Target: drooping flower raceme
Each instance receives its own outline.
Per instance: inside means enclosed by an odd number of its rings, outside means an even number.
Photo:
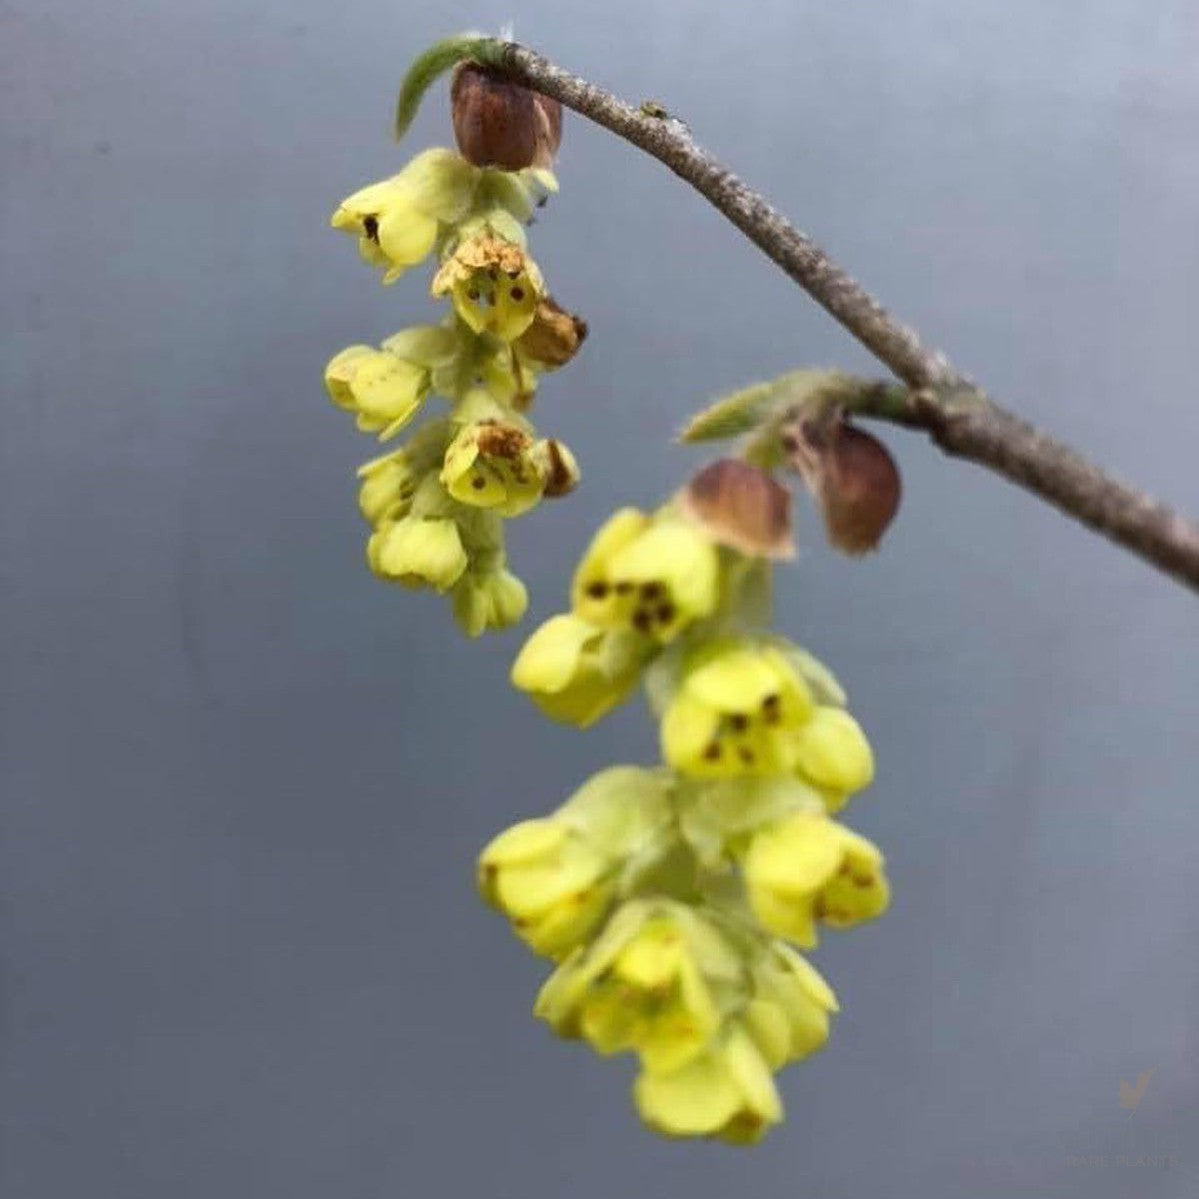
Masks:
[[[834,414],[787,430],[783,407],[770,425],[745,421],[773,391],[760,386],[711,408],[688,432],[755,429],[743,458],[714,462],[657,512],[621,508],[597,531],[574,571],[567,611],[552,616],[529,636],[512,665],[511,679],[550,719],[585,729],[627,701],[642,684],[656,719],[661,765],[602,769],[550,814],[525,818],[492,839],[478,858],[477,888],[532,951],[553,963],[534,1010],[562,1038],[582,1041],[602,1056],[630,1054],[637,1062],[632,1101],[646,1126],[665,1135],[753,1143],[784,1118],[775,1074],[825,1046],[838,1005],[832,989],[804,956],[823,930],[847,928],[881,915],[890,899],[881,851],[832,817],[874,779],[873,754],[837,680],[817,659],[768,627],[771,564],[792,556],[789,492],[764,467],[792,458],[821,499],[833,540],[856,553],[874,545],[898,503],[898,476]],[[575,488],[580,469],[566,445],[538,434],[528,415],[541,376],[570,362],[587,332],[584,322],[555,303],[527,242],[532,212],[558,187],[548,168],[561,134],[561,107],[516,85],[492,63],[464,63],[455,74],[452,98],[458,152],[427,149],[394,175],[343,199],[331,218],[388,285],[431,259],[429,293],[443,306],[438,320],[335,353],[324,372],[330,400],[383,443],[412,427],[439,396],[446,405],[359,470],[359,508],[369,527],[366,561],[381,579],[446,595],[457,623],[471,637],[518,622],[529,604],[525,586],[508,568],[503,523]],[[399,107],[401,128],[412,116],[407,84]]]
[[[684,494],[654,514],[622,508],[596,533],[574,573],[570,611],[552,617],[529,637],[512,667],[512,682],[553,719],[585,728],[628,699],[642,681],[657,717],[663,766],[651,772],[622,767],[600,774],[553,816],[516,825],[484,850],[479,870],[483,893],[532,948],[557,962],[534,1008],[561,1036],[584,1041],[602,1055],[633,1053],[639,1061],[633,1101],[645,1124],[664,1134],[752,1143],[783,1118],[773,1073],[824,1046],[838,1002],[820,974],[796,951],[816,947],[818,928],[847,928],[883,913],[890,897],[881,854],[872,843],[830,818],[873,779],[874,757],[836,679],[815,657],[764,627],[769,559],[788,556],[788,531],[778,529],[778,485],[750,478],[743,463],[716,473],[737,481],[732,512],[713,502],[710,470],[701,505]]]
[[[332,357],[324,378],[332,402],[354,416],[357,428],[387,442],[413,423],[433,395],[448,400],[448,410],[427,423],[401,448],[367,463],[360,472],[359,506],[370,527],[367,562],[381,579],[449,594],[456,623],[471,637],[518,622],[529,604],[525,585],[507,568],[502,521],[525,514],[544,498],[566,495],[579,480],[576,459],[562,443],[538,436],[527,416],[541,374],[566,364],[577,350],[587,327],[549,299],[542,274],[528,251],[525,227],[536,204],[558,185],[544,166],[511,171],[477,166],[447,148],[420,152],[399,174],[350,194],[334,211],[332,226],[355,237],[360,255],[390,284],[431,256],[438,260],[430,288],[433,298],[450,301],[441,323],[402,330],[378,345],[354,344]]]

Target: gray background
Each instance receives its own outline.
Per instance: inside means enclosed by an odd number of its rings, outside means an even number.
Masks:
[[[861,565],[833,557],[803,510],[804,557],[779,586],[783,626],[836,666],[876,744],[881,777],[850,818],[888,851],[896,899],[885,921],[827,941],[816,957],[845,1004],[830,1050],[783,1076],[790,1121],[756,1152],[659,1142],[638,1128],[626,1098],[630,1068],[556,1041],[528,1015],[543,968],[474,897],[472,857],[493,831],[556,803],[596,767],[653,756],[653,730],[637,704],[585,736],[546,724],[504,681],[520,632],[472,645],[456,636],[443,602],[383,587],[364,570],[352,469],[374,451],[322,397],[320,367],[344,343],[377,339],[431,311],[416,279],[384,292],[326,221],[335,200],[449,133],[441,88],[401,154],[387,139],[392,92],[410,54],[441,34],[516,17],[519,36],[628,96],[663,101],[961,364],[1026,413],[1182,507],[1199,512],[1199,421],[1193,367],[1199,271],[1199,17],[1193,0],[673,3],[667,0],[487,5],[307,0],[2,0],[2,498],[5,1033],[2,1184],[12,1199],[450,1196],[837,1196],[1193,1196],[1199,1172],[1199,872],[1195,872],[1199,614],[1194,597],[1015,490],[900,433],[887,434],[906,470],[906,507],[883,552]],[[558,294],[592,321],[587,352],[543,388],[538,420],[580,451],[586,486],[510,528],[538,619],[559,607],[580,540],[619,501],[651,502],[700,458],[668,444],[685,413],[711,394],[803,362],[870,367],[848,338],[697,198],[631,148],[570,118],[559,168],[564,191],[535,229],[535,249]],[[1118,1107],[1118,1082],[1155,1069],[1139,1111]],[[1148,1153],[1173,1157],[1168,1171],[1117,1160]]]

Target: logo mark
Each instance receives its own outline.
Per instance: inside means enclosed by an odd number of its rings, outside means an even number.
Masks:
[[[1120,1080],[1119,1091],[1119,1102],[1121,1107],[1131,1111],[1137,1109],[1142,1100],[1151,1077],[1155,1071],[1155,1068],[1139,1075],[1135,1088],[1125,1080]]]

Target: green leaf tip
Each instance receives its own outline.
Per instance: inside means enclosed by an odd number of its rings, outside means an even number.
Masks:
[[[409,128],[417,113],[426,92],[439,77],[459,62],[470,60],[486,66],[498,66],[506,43],[492,36],[479,33],[465,33],[439,41],[415,58],[402,81],[397,101],[394,130],[396,141],[400,140]]]
[[[780,410],[842,379],[836,372],[802,369],[793,371],[773,380],[754,384],[719,398],[705,409],[693,415],[678,435],[679,442],[691,443],[734,438],[763,426],[778,414]]]
[[[752,385],[722,397],[703,410],[693,415],[678,434],[678,441],[686,443],[734,438],[759,426],[771,411],[777,385],[771,381]]]
[[[841,405],[851,410],[865,392],[877,390],[874,382],[832,370],[799,368],[770,381],[757,383],[722,397],[691,417],[678,435],[679,442],[692,443],[729,439],[759,430],[768,431],[771,425],[787,411],[799,407],[813,409],[833,405]],[[897,394],[904,394],[903,389],[897,389]]]

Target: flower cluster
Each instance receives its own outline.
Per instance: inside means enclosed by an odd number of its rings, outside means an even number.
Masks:
[[[497,837],[480,856],[480,889],[532,949],[557,963],[537,1001],[535,1012],[564,1037],[583,1039],[602,1055],[633,1051],[641,1063],[633,1098],[646,1125],[665,1134],[754,1142],[783,1117],[772,1073],[824,1046],[837,1005],[832,990],[797,950],[816,947],[820,929],[848,927],[883,913],[890,896],[878,848],[832,818],[852,795],[873,781],[872,752],[836,679],[816,658],[766,628],[770,558],[789,553],[789,508],[779,505],[779,485],[753,467],[730,461],[718,465],[723,482],[708,472],[658,513],[619,510],[595,536],[575,572],[569,613],[554,616],[530,636],[513,665],[512,681],[554,719],[584,727],[625,701],[642,681],[658,719],[662,764],[654,770],[620,766],[600,773],[548,818],[525,821]],[[712,501],[716,493],[736,494],[732,506]]]
[[[644,687],[659,727],[660,765],[612,767],[597,774],[549,816],[523,820],[494,838],[478,859],[478,889],[532,951],[555,963],[534,1009],[556,1032],[606,1054],[636,1055],[635,1105],[646,1125],[666,1135],[755,1143],[784,1116],[774,1074],[825,1045],[838,1000],[800,951],[815,948],[821,930],[847,928],[883,913],[890,895],[879,849],[833,818],[873,777],[873,755],[836,679],[818,660],[769,628],[771,561],[791,557],[790,495],[765,468],[791,463],[821,504],[832,543],[853,554],[874,548],[899,504],[899,475],[884,448],[849,422],[842,409],[848,381],[834,373],[800,372],[721,400],[689,424],[686,439],[705,440],[749,433],[744,458],[714,462],[658,512],[621,509],[596,533],[573,575],[569,611],[551,617],[528,638],[512,666],[512,682],[554,720],[586,728]],[[442,320],[338,352],[325,369],[326,390],[362,431],[387,441],[409,427],[433,394],[448,407],[358,473],[369,565],[383,579],[449,594],[455,619],[470,636],[517,622],[529,603],[523,583],[507,569],[503,523],[576,486],[579,469],[565,445],[539,436],[527,416],[541,375],[569,363],[586,333],[583,322],[554,303],[526,242],[533,210],[558,186],[549,169],[561,137],[561,106],[510,81],[490,39],[465,38],[438,45],[413,63],[397,103],[397,133],[405,131],[428,84],[461,52],[450,93],[457,147],[419,153],[399,174],[347,196],[331,219],[387,284],[432,257],[431,295],[447,305]]]
[[[544,497],[563,496],[577,484],[579,473],[573,456],[561,442],[539,437],[526,415],[541,375],[570,361],[586,332],[582,322],[555,304],[528,249],[525,227],[536,205],[558,186],[544,166],[510,170],[478,165],[449,149],[431,149],[417,155],[398,175],[354,192],[333,213],[332,225],[355,238],[360,256],[390,283],[432,255],[437,261],[430,294],[450,304],[441,323],[402,330],[378,346],[355,344],[332,357],[324,379],[332,402],[353,415],[358,428],[386,442],[411,424],[432,394],[448,400],[448,410],[420,428],[405,445],[361,467],[360,509],[371,528],[366,557],[375,575],[390,581],[450,594],[455,619],[470,636],[516,623],[528,607],[525,586],[507,569],[502,521],[524,514]]]

